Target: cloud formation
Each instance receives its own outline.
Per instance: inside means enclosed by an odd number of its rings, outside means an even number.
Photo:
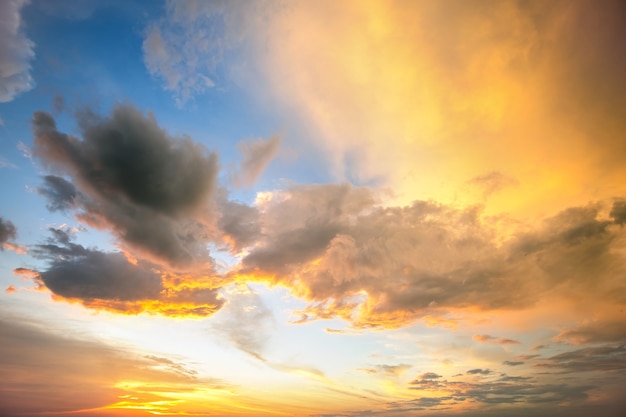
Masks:
[[[525,308],[533,305],[539,296],[555,296],[568,298],[589,297],[606,297],[614,303],[623,303],[623,286],[618,279],[624,268],[622,255],[615,249],[622,246],[625,238],[619,215],[614,212],[621,202],[611,201],[567,209],[545,221],[541,228],[518,231],[504,243],[498,240],[496,226],[476,208],[459,209],[431,202],[418,201],[407,207],[383,207],[377,204],[373,190],[345,185],[318,185],[314,186],[297,186],[287,190],[273,193],[257,205],[260,214],[261,238],[249,248],[237,272],[250,278],[280,283],[312,302],[302,313],[302,319],[341,317],[358,326],[399,326],[425,316],[462,308],[477,307],[484,310]],[[503,344],[520,344],[515,340],[476,334],[475,339],[480,342]],[[592,285],[588,276],[595,277]]]
[[[185,137],[173,138],[158,126],[153,116],[145,116],[131,105],[118,105],[107,119],[87,111],[81,113],[78,118],[83,140],[58,132],[54,119],[48,113],[38,112],[33,115],[32,125],[35,138],[33,153],[43,164],[72,179],[72,183],[59,176],[47,176],[39,192],[49,199],[48,207],[52,210],[64,209],[74,205],[80,220],[100,229],[111,228],[123,242],[152,256],[153,260],[166,262],[181,267],[197,262],[211,262],[203,242],[208,239],[210,221],[207,216],[210,198],[214,192],[218,167],[217,156]]]
[[[47,261],[47,269],[35,273],[31,278],[37,285],[43,285],[51,291],[57,299],[73,302],[79,302],[87,307],[129,314],[136,314],[144,312],[169,316],[210,316],[220,309],[224,302],[218,294],[218,282],[211,277],[187,276],[165,271],[153,264],[142,261],[131,262],[125,254],[103,252],[72,243],[70,234],[64,229],[50,229],[52,236],[47,243],[36,245],[32,250],[33,256]]]
[[[31,90],[35,84],[30,73],[31,68],[30,62],[34,57],[34,44],[23,32],[22,22],[20,13],[22,8],[28,2],[24,0],[8,0],[0,3],[0,102],[9,102],[22,93]]]

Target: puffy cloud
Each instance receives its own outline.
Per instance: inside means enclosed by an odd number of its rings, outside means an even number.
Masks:
[[[320,256],[333,239],[344,230],[357,215],[367,208],[371,207],[375,197],[371,190],[363,188],[354,188],[347,184],[335,185],[323,185],[297,186],[287,191],[274,192],[266,202],[262,202],[258,207],[261,212],[260,224],[262,237],[242,262],[244,268],[243,272],[251,272],[255,270],[268,273],[287,273],[293,270],[293,267]]]
[[[219,310],[224,302],[219,296],[217,282],[200,276],[189,277],[161,270],[155,265],[142,261],[131,262],[123,253],[108,253],[88,248],[71,242],[71,237],[68,232],[62,229],[51,229],[52,237],[47,243],[37,245],[32,249],[33,256],[46,260],[48,264],[45,270],[36,272],[31,278],[37,285],[43,285],[51,291],[56,299],[81,303],[87,307],[131,314],[145,312],[170,316],[209,316]]]
[[[573,299],[595,299],[608,296],[612,303],[622,303],[624,288],[619,278],[624,271],[623,255],[619,249],[626,244],[624,232],[615,219],[606,216],[616,204],[609,201],[571,208],[545,220],[540,227],[520,229],[504,241],[499,237],[497,220],[483,215],[479,208],[461,209],[431,202],[418,201],[407,207],[384,207],[376,203],[376,195],[372,190],[344,185],[295,186],[293,188],[267,195],[257,203],[261,236],[247,251],[236,273],[249,278],[283,284],[312,303],[302,312],[302,321],[318,318],[342,317],[358,327],[404,325],[422,317],[433,316],[455,309],[474,307],[485,310],[527,308],[543,297],[563,297]],[[506,345],[519,344],[516,340],[476,334],[476,341]]]
[[[240,169],[235,178],[235,184],[248,187],[252,186],[256,181],[270,161],[275,157],[278,151],[281,140],[277,135],[266,140],[260,139],[249,141],[239,142],[238,146],[243,155],[243,160],[241,163]]]
[[[218,167],[217,156],[187,138],[173,138],[158,126],[153,116],[145,116],[131,105],[118,105],[109,118],[103,118],[88,111],[83,112],[78,118],[83,140],[56,131],[55,121],[48,113],[35,112],[32,122],[35,137],[34,154],[46,165],[72,178],[72,183],[57,176],[46,176],[44,186],[38,191],[49,199],[49,209],[56,210],[76,205],[78,219],[99,228],[112,228],[123,242],[150,255],[153,259],[182,267],[196,261],[210,262],[204,243],[208,238],[212,221],[208,217],[210,198],[214,191]]]
[[[13,100],[16,96],[33,88],[35,84],[30,74],[30,62],[34,57],[34,43],[26,37],[22,30],[20,11],[27,2],[26,0],[9,0],[0,3],[0,102],[8,102]]]

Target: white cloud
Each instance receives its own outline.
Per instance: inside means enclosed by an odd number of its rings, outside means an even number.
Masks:
[[[23,34],[21,26],[20,10],[25,4],[26,0],[9,0],[0,2],[0,102],[9,102],[21,93],[31,90],[35,84],[30,73],[30,62],[34,56],[34,43]]]

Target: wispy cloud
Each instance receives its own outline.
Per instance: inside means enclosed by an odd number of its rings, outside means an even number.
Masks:
[[[498,338],[493,336],[487,335],[474,335],[473,338],[475,340],[482,343],[490,343],[504,345],[518,345],[522,343],[520,342],[515,340],[503,338]]]
[[[31,67],[30,62],[34,57],[34,43],[25,35],[21,17],[21,10],[27,2],[26,0],[9,0],[0,3],[0,98],[0,102],[9,102],[22,93],[31,90],[35,85],[30,73]]]

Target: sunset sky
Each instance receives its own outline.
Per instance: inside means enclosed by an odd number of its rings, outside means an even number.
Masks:
[[[626,2],[573,0],[255,1],[0,0],[0,417],[236,416],[359,417],[365,416],[624,417],[626,405]]]

